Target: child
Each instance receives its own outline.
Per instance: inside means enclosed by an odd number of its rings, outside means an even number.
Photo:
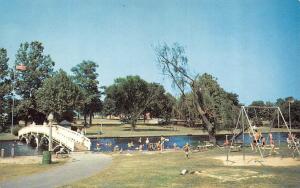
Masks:
[[[189,154],[190,148],[188,143],[185,143],[187,144],[183,147],[185,154],[186,158],[189,159]]]

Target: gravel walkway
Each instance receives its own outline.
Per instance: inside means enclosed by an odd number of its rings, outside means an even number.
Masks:
[[[72,161],[65,164],[59,167],[54,168],[44,172],[27,176],[23,176],[19,178],[9,181],[5,181],[0,183],[0,188],[50,188],[62,186],[79,180],[90,176],[104,169],[108,165],[110,164],[112,160],[110,156],[102,154],[97,154],[89,153],[85,154],[81,153],[82,154],[72,154]]]

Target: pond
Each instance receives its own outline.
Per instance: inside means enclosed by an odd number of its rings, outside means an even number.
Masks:
[[[91,139],[92,145],[90,150],[97,152],[109,152],[113,151],[114,147],[117,146],[125,150],[134,150],[139,147],[140,143],[139,142],[139,137],[133,137],[121,138],[107,138]],[[39,148],[33,147],[24,143],[13,141],[0,141],[0,149],[5,149],[5,156],[10,156],[11,152],[11,148],[14,147],[16,156],[33,155],[38,155],[43,153],[41,152],[48,149],[46,148]],[[208,136],[203,135],[197,136],[166,136],[164,137],[170,141],[164,143],[165,148],[173,148],[175,142],[177,146],[181,148],[187,143],[196,146],[203,143],[203,142],[208,140]],[[287,133],[273,133],[273,137],[274,141],[278,144],[286,142]],[[224,143],[225,139],[225,135],[217,135],[217,142],[220,146]],[[160,139],[160,137],[148,137],[150,143],[157,143]],[[245,134],[245,144],[249,144],[253,140],[249,136],[249,134]],[[145,142],[147,137],[141,137],[142,142],[144,151],[146,149]],[[128,148],[128,143],[133,142],[133,147]],[[242,140],[242,134],[236,139],[238,140]],[[264,137],[267,138],[267,144],[268,142],[268,138],[267,134],[263,134]],[[231,139],[230,135],[227,139]]]

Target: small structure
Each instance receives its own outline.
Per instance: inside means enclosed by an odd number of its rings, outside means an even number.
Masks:
[[[63,127],[71,129],[72,123],[66,120],[64,120],[60,122],[59,125]]]

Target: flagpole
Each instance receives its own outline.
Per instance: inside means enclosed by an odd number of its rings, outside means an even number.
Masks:
[[[12,91],[12,112],[11,127],[11,134],[13,134],[14,120],[14,88],[15,82],[14,84],[15,80],[15,71],[16,71],[14,66],[13,72],[13,76]]]

